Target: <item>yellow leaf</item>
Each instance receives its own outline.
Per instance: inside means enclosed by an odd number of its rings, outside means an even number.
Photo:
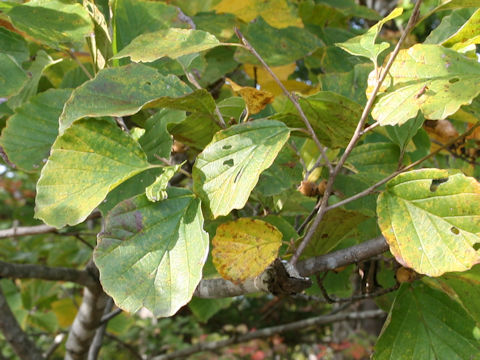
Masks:
[[[297,9],[288,0],[271,0],[267,1],[249,0],[239,0],[235,1],[229,0],[223,0],[214,7],[217,13],[228,13],[233,14],[240,19],[246,22],[249,22],[258,16],[262,16],[264,19],[270,26],[278,28],[285,28],[290,26],[301,27],[303,28],[303,24],[297,13]]]
[[[274,226],[264,221],[248,218],[240,218],[240,219],[222,224],[218,228],[215,236],[212,241],[213,247],[212,254],[213,258],[213,262],[217,270],[222,277],[235,283],[239,283],[248,278],[253,278],[261,274],[270,263],[276,258],[282,239],[282,233]]]
[[[256,78],[258,84],[262,85],[267,82],[273,81],[271,75],[262,67],[249,64],[244,64],[244,70],[250,78],[254,79]],[[291,74],[295,71],[296,67],[295,63],[285,65],[281,66],[271,67],[272,70],[278,78],[282,81],[287,80],[290,74]]]
[[[273,102],[274,98],[273,94],[267,91],[258,90],[252,87],[243,87],[237,84],[230,79],[226,77],[226,83],[231,86],[232,90],[236,93],[240,94],[244,100],[249,114],[256,114],[265,108],[268,104]]]

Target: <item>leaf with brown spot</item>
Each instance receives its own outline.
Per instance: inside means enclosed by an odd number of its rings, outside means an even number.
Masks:
[[[386,184],[386,191],[379,196],[377,203],[378,224],[393,254],[399,263],[414,270],[419,273],[431,276],[439,276],[446,272],[468,270],[474,265],[480,262],[480,255],[476,247],[480,242],[480,184],[474,179],[453,170],[427,169],[422,169],[404,173],[396,177]]]
[[[215,236],[212,241],[213,248],[212,253],[214,265],[222,277],[235,283],[240,283],[249,278],[253,278],[262,273],[265,269],[277,256],[282,239],[282,233],[274,226],[264,221],[248,218],[240,218],[240,219],[222,224],[218,228]]]

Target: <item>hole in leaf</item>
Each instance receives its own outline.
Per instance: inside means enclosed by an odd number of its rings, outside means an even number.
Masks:
[[[448,176],[447,178],[433,179],[431,184],[430,189],[431,192],[435,192],[438,188],[439,185],[448,181],[449,180]]]
[[[473,246],[474,250],[479,250],[480,248],[480,243],[475,243]]]
[[[234,160],[232,159],[228,159],[227,161],[226,159],[223,163],[223,165],[225,165],[230,166],[230,167],[234,165]]]
[[[460,233],[459,229],[455,227],[451,227],[450,231],[454,234],[457,235]]]
[[[146,84],[147,85],[151,85],[151,82],[150,81],[146,81],[145,85]]]
[[[459,78],[451,78],[453,79],[449,79],[449,83],[453,84],[454,83],[458,82],[459,80]]]
[[[224,145],[222,148],[222,149],[227,150],[232,148],[232,146],[230,145]]]

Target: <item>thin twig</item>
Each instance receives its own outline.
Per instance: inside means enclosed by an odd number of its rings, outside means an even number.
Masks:
[[[100,324],[95,333],[95,335],[89,350],[88,355],[88,360],[95,360],[97,359],[101,349],[105,332],[106,332],[107,322],[105,322]],[[106,305],[104,310],[104,314],[108,314],[111,310],[113,306],[113,302],[112,298],[109,298]]]
[[[314,130],[299,103],[297,99],[293,94],[288,91],[280,80],[264,60],[246,39],[237,27],[235,31],[238,37],[243,43],[246,49],[250,52],[257,58],[274,80],[279,86],[287,97],[293,104],[299,113],[311,137],[320,151],[330,172],[333,172],[333,167],[328,158],[326,152],[326,148],[320,142]]]
[[[371,194],[378,188],[401,173],[409,170],[423,162],[434,156],[445,149],[446,149],[458,141],[466,137],[472,133],[476,128],[480,126],[480,122],[478,122],[467,131],[456,138],[445,144],[429,154],[409,165],[400,169],[366,189],[350,197],[327,207],[327,211],[331,210]]]
[[[200,343],[188,348],[167,354],[154,357],[152,360],[160,360],[175,359],[187,356],[204,351],[213,351],[225,347],[229,345],[247,342],[254,339],[267,338],[277,334],[289,331],[297,331],[316,326],[326,325],[336,322],[352,320],[360,320],[384,316],[385,312],[382,310],[367,310],[367,311],[348,313],[344,313],[325,315],[276,326],[250,332],[240,336],[235,336],[224,340]]]
[[[53,354],[56,350],[61,344],[65,338],[66,337],[66,333],[63,332],[56,335],[53,342],[46,352],[45,351],[44,357],[45,359],[49,359]]]
[[[187,69],[184,69],[186,76],[190,83],[198,89],[202,89],[202,88],[197,81],[192,73],[187,71]],[[215,102],[215,113],[218,119],[218,125],[225,129],[226,128],[226,124],[220,111],[217,104]]]
[[[62,267],[50,267],[41,265],[25,264],[13,264],[0,261],[0,277],[19,279],[39,279],[51,281],[66,281],[76,283],[80,285],[90,287],[97,286],[98,282],[88,271]]]
[[[70,50],[66,50],[66,51],[71,58],[78,64],[81,69],[90,80],[94,78],[83,64],[77,57],[74,52]]]
[[[103,316],[102,317],[100,323],[101,324],[107,323],[109,321],[115,317],[123,312],[123,310],[119,308],[118,308]]]
[[[363,111],[354,133],[350,141],[335,168],[330,174],[325,191],[320,203],[316,216],[303,239],[290,260],[291,265],[295,265],[304,250],[310,241],[328,209],[327,207],[329,198],[332,191],[333,185],[336,178],[343,166],[347,158],[359,140],[364,126],[379,90],[391,67],[406,37],[414,25],[418,17],[420,5],[422,1],[418,0],[416,4],[404,33],[403,32],[384,69]]]
[[[380,123],[379,122],[375,122],[375,123],[369,126],[360,132],[360,137],[367,133],[368,132],[369,132],[380,125]]]

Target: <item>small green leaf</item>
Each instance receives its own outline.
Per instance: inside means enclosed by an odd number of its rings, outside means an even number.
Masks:
[[[480,243],[480,184],[473,178],[467,177],[462,174],[436,169],[422,169],[401,174],[387,183],[385,192],[380,195],[377,202],[378,224],[390,247],[391,252],[402,265],[412,268],[417,272],[431,276],[439,276],[446,272],[455,271],[465,271],[480,262],[480,255],[473,245]]]
[[[214,217],[221,215],[226,215],[234,208],[240,209],[244,206],[262,171],[270,166],[288,138],[290,133],[289,129],[282,123],[269,120],[256,120],[231,127],[216,134],[211,142],[197,158],[193,170],[194,190],[202,199],[209,208]]]
[[[80,4],[57,0],[51,0],[47,1],[39,0],[33,0],[18,6],[16,6],[9,11],[8,15],[16,28],[41,41],[53,47],[57,48],[62,44],[83,43],[85,37],[89,34],[93,32],[93,24],[87,12]]]
[[[258,17],[255,21],[249,23],[247,29],[244,34],[247,39],[267,63],[271,66],[279,66],[289,64],[303,57],[312,52],[321,45],[321,42],[311,33],[304,29],[296,27],[290,27],[279,29],[272,27],[265,22],[262,17]],[[238,62],[245,63],[257,64],[258,60],[246,50],[238,48],[235,57]]]
[[[407,121],[407,122],[402,125],[388,126],[385,127],[388,137],[396,144],[402,149],[404,149],[410,140],[414,137],[417,132],[422,126],[425,120],[422,114],[418,113],[416,117]]]
[[[114,57],[116,59],[129,56],[133,62],[151,62],[166,56],[175,59],[181,56],[207,50],[222,44],[212,35],[207,32],[199,30],[190,30],[186,29],[170,28],[171,29],[162,30],[155,32],[143,34],[137,37]]]
[[[39,83],[43,73],[47,68],[62,60],[53,60],[45,51],[41,50],[36,54],[35,59],[28,69],[29,77],[28,81],[24,83],[22,89],[8,100],[7,104],[11,109],[15,109],[25,103],[30,97],[34,96],[37,92]]]
[[[327,91],[321,91],[313,95],[299,97],[300,105],[321,143],[330,148],[334,148],[345,147],[349,142],[354,132],[362,112],[362,106],[351,100],[345,97],[335,93]],[[305,126],[297,111],[291,103],[287,103],[285,107],[282,111],[271,117],[272,119],[279,120],[286,123],[290,127],[304,128]]]
[[[145,132],[140,138],[139,142],[146,154],[149,162],[153,164],[162,162],[158,158],[168,158],[170,155],[173,143],[172,136],[168,133],[167,128],[168,124],[173,123],[181,123],[185,118],[185,112],[176,110],[166,109],[162,109],[147,119],[144,126]]]
[[[430,360],[448,360],[455,359],[470,360],[476,357],[480,352],[480,343],[474,338],[473,333],[475,323],[469,315],[462,309],[460,305],[441,292],[432,289],[423,284],[403,284],[399,290],[380,336],[376,344],[373,356],[374,360],[394,359],[399,360],[415,359]]]
[[[266,268],[277,256],[282,239],[282,233],[272,225],[264,221],[247,218],[241,218],[237,220],[221,224],[217,229],[216,234],[212,240],[212,252],[213,262],[217,270],[222,277],[235,283],[240,283],[248,278],[254,278],[263,272]]]
[[[179,308],[189,302],[202,276],[202,269],[208,255],[208,235],[203,229],[203,217],[201,212],[200,203],[188,189],[170,188],[168,192],[168,199],[161,202],[152,203],[143,195],[121,202],[110,212],[105,221],[105,231],[99,235],[98,245],[94,253],[94,260],[100,272],[100,281],[105,292],[109,294],[120,308],[130,312],[136,312],[142,307],[146,307],[157,317],[165,317],[173,315]]]
[[[146,156],[137,143],[115,125],[106,121],[95,119],[85,119],[78,122],[57,139],[53,145],[50,157],[42,170],[40,179],[37,184],[36,211],[35,216],[48,224],[59,228],[68,224],[73,225],[82,222],[100,202],[104,199],[108,192],[127,179],[149,167]]]
[[[66,104],[60,118],[60,133],[64,132],[73,122],[83,117],[118,116],[132,115],[137,112],[144,106],[156,100],[167,97],[178,97],[190,92],[190,88],[175,76],[162,76],[155,69],[141,64],[132,64],[126,66],[101,70],[96,77],[74,90],[73,94]]]
[[[372,117],[382,125],[390,125],[401,124],[416,116],[418,111],[422,111],[425,118],[435,120],[444,119],[455,112],[463,105],[470,104],[475,97],[480,93],[480,65],[476,59],[470,59],[455,51],[436,45],[427,45],[417,44],[409,49],[401,50],[395,60],[385,81],[384,86],[372,111]],[[369,84],[374,85],[376,76],[374,70],[369,76]]]
[[[155,202],[165,200],[168,196],[166,189],[170,180],[181,167],[184,164],[179,164],[177,165],[164,167],[162,174],[157,177],[154,183],[150,185],[145,189],[146,195],[149,201]]]
[[[15,94],[19,92],[27,81],[28,79],[27,75],[20,65],[16,61],[11,55],[0,53],[0,97],[7,97]]]
[[[7,126],[3,129],[0,144],[4,149],[9,159],[19,167],[27,171],[32,171],[39,170],[43,164],[43,160],[49,156],[50,149],[58,134],[58,118],[63,109],[64,104],[70,95],[72,90],[50,89],[43,93],[31,98],[29,102],[16,109],[15,114],[7,120]]]
[[[403,12],[403,8],[396,8],[386,17],[370,28],[365,34],[352,38],[345,42],[335,44],[338,46],[353,55],[366,57],[372,60],[373,64],[377,64],[377,58],[382,52],[390,47],[390,43],[384,42],[379,44],[375,44],[376,39],[383,25],[387,22],[401,15]]]

